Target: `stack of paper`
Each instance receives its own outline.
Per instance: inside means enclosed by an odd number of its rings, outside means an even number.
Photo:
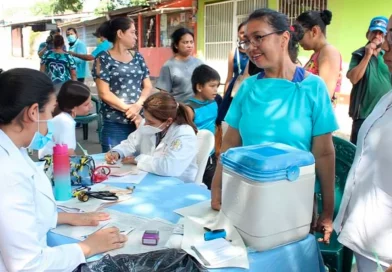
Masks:
[[[145,177],[148,173],[149,172],[142,171],[138,169],[136,165],[127,164],[123,164],[119,162],[113,165],[107,163],[103,161],[104,162],[100,161],[96,163],[97,167],[100,166],[104,166],[109,167],[111,171],[109,179],[104,182],[107,183],[126,183],[139,184]]]
[[[126,164],[119,164],[115,166],[111,166],[109,165],[111,171],[110,174],[111,176],[115,176],[119,177],[129,175],[136,175],[140,172],[139,171],[136,165]]]
[[[184,233],[182,241],[181,248],[194,257],[202,264],[209,268],[216,268],[237,267],[249,269],[249,262],[245,245],[240,235],[236,229],[231,223],[229,219],[225,216],[223,212],[218,212],[211,209],[210,201],[206,201],[191,206],[176,210],[175,212],[184,216]],[[205,244],[206,242],[204,239],[205,227],[213,230],[220,229],[224,229],[227,234],[227,239],[231,240],[230,246],[225,242],[219,241]],[[218,255],[212,255],[206,252],[207,258],[198,251],[199,246],[203,252],[203,248],[207,248],[210,246],[217,250]]]
[[[197,222],[202,225],[207,225],[211,224],[215,222],[219,212],[212,209],[211,206],[211,202],[212,201],[208,200],[196,204],[175,210],[173,211],[181,216],[193,218],[192,219],[192,220]]]
[[[191,248],[198,256],[203,262],[207,266],[214,266],[240,256],[243,254],[240,249],[234,246],[228,241],[222,238],[218,238],[213,240],[207,241],[191,247]]]
[[[145,178],[148,173],[148,172],[143,171],[139,170],[138,174],[133,174],[121,176],[110,176],[108,180],[105,181],[105,183],[121,183],[130,184],[128,183],[134,184],[138,184]]]
[[[110,209],[105,209],[101,212],[105,212],[110,214],[110,219],[106,221],[101,221],[98,226],[80,226],[60,225],[51,231],[52,232],[79,240],[84,240],[88,236],[97,231],[103,228],[116,227],[119,229],[122,234],[128,235],[132,231],[137,228],[139,228],[149,221],[149,219],[120,212]]]
[[[51,230],[54,233],[73,238],[77,240],[84,240],[86,237],[99,230],[108,224],[108,221],[102,221],[96,226],[81,226],[61,225],[57,226],[56,228]]]
[[[149,252],[167,248],[166,247],[166,244],[172,234],[175,225],[167,221],[157,218],[149,220],[144,224],[133,231],[128,235],[128,240],[123,248],[114,250],[107,252],[111,255],[126,254],[136,254]],[[142,242],[142,237],[145,230],[155,230],[159,231],[159,241],[157,245],[153,246],[143,245]]]
[[[123,234],[127,235],[132,231],[146,224],[149,220],[150,219],[138,216],[137,216],[130,214],[120,212],[115,210],[109,209],[104,209],[103,212],[106,212],[110,214],[110,219],[108,223],[105,227],[105,228],[110,227],[117,227],[120,231]]]

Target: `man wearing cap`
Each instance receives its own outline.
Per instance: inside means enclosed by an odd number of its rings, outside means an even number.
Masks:
[[[60,35],[60,29],[58,28],[55,29],[57,30],[52,30],[51,29],[50,34],[45,42],[43,42],[39,45],[38,52],[40,59],[47,50],[51,50],[54,48],[53,41],[53,37],[56,35]],[[66,51],[65,45],[63,48],[64,51]]]
[[[385,52],[384,56],[384,60],[388,67],[391,74],[391,82],[392,80],[392,15],[391,15],[388,22],[387,31],[386,37],[384,42],[382,48]]]
[[[72,56],[88,61],[93,61],[100,53],[108,50],[112,48],[112,43],[108,41],[106,37],[105,36],[108,30],[108,22],[104,22],[104,23],[100,25],[97,29],[95,33],[92,34],[96,37],[97,37],[97,43],[98,45],[94,51],[90,54],[80,54],[73,52],[69,52]]]
[[[368,30],[366,34],[368,41],[367,45],[353,52],[348,71],[347,77],[353,85],[350,98],[349,115],[353,120],[350,142],[357,145],[357,138],[358,132],[363,122],[372,111],[382,96],[392,89],[390,77],[390,73],[387,66],[384,61],[384,52],[381,48],[384,41],[387,30],[388,18],[381,16],[372,19]]]

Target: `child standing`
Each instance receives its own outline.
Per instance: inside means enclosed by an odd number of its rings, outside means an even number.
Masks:
[[[52,155],[54,145],[59,144],[67,144],[69,151],[68,150],[69,155],[74,155],[76,147],[76,138],[75,127],[76,123],[74,119],[77,116],[81,116],[88,115],[92,108],[90,88],[83,83],[76,81],[68,81],[62,85],[62,86],[57,97],[57,105],[54,113],[55,117],[53,119],[53,139],[43,149],[39,150],[39,158],[41,159],[46,155]]]
[[[187,101],[188,109],[190,116],[199,130],[204,129],[211,131],[215,136],[216,125],[216,121],[218,113],[217,95],[217,90],[220,84],[220,77],[217,71],[207,65],[204,64],[197,67],[194,71],[191,79],[194,96]],[[212,180],[216,166],[216,161],[215,150],[210,155],[203,178],[203,182],[210,189]]]

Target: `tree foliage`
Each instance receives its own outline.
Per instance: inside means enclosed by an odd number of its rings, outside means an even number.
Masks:
[[[136,6],[141,6],[148,5],[148,4],[147,0],[100,0],[100,5],[96,8],[95,13],[100,14],[106,13],[106,12],[110,11],[127,7]]]
[[[61,14],[67,12],[65,11],[78,12],[83,9],[83,4],[84,0],[50,0],[36,3],[32,9],[32,13],[35,15],[48,15]],[[99,13],[104,13],[113,10],[127,7],[134,6],[148,5],[146,0],[101,0],[99,5],[94,12]]]
[[[62,13],[63,13],[66,11],[70,11],[77,12],[82,10],[83,6],[83,0],[58,0],[53,2],[53,10],[55,14]]]
[[[66,12],[78,12],[82,10],[83,8],[83,0],[50,0],[48,1],[44,1],[36,3],[31,9],[31,12],[35,15],[48,15],[63,14]]]
[[[53,0],[52,1],[48,1],[38,2],[34,4],[35,5],[31,7],[31,13],[36,16],[41,15],[49,16],[54,14],[53,5]]]

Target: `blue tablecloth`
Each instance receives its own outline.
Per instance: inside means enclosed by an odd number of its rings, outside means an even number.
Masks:
[[[175,223],[179,220],[180,216],[173,212],[173,210],[191,205],[210,199],[210,191],[200,186],[193,184],[185,184],[176,178],[160,177],[149,173],[136,188],[131,200],[124,203],[120,203],[109,208],[120,211],[150,218],[159,217]],[[322,259],[317,242],[313,235],[308,235],[304,240],[264,252],[249,252],[250,271],[284,272],[325,272]],[[54,246],[64,244],[77,242],[76,240],[53,233],[49,232],[47,241],[49,246]],[[231,268],[223,269],[212,269],[213,272],[222,271],[228,272],[241,271],[246,271],[245,269]],[[111,185],[124,188],[130,184],[120,184],[110,183]]]

